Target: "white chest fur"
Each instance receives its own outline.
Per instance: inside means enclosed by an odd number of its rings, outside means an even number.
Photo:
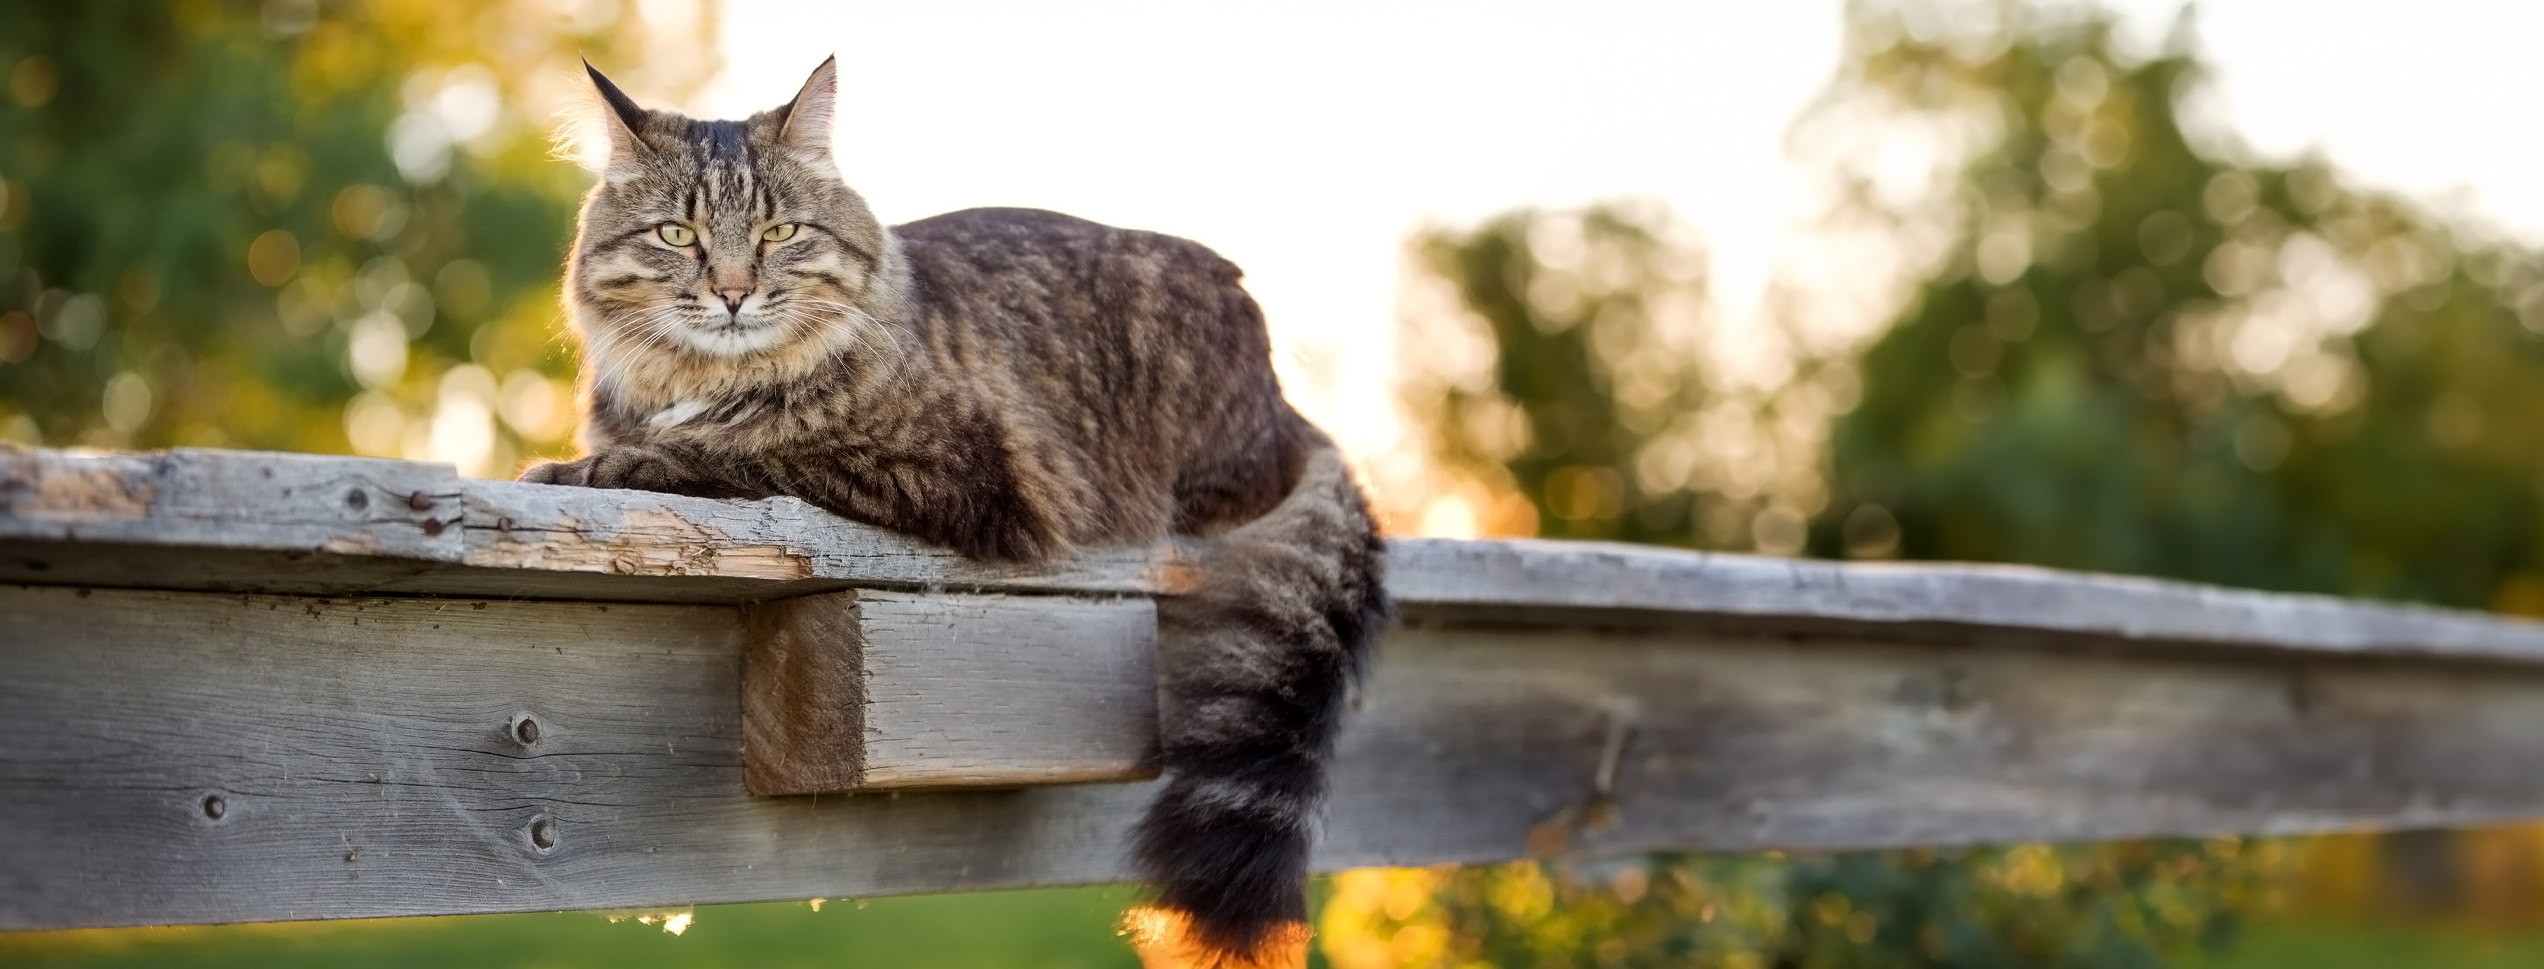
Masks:
[[[654,414],[646,422],[648,427],[658,430],[666,430],[680,426],[696,417],[707,409],[707,404],[695,401],[681,401]]]

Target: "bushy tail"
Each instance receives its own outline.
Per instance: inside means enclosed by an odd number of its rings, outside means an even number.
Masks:
[[[1130,926],[1148,959],[1179,951],[1170,961],[1219,966],[1305,965],[1307,852],[1325,791],[1325,772],[1347,693],[1390,609],[1382,581],[1384,548],[1364,498],[1337,452],[1327,448],[1312,455],[1295,488],[1272,511],[1219,537],[1194,590],[1161,602],[1161,738],[1167,783],[1135,831],[1135,863],[1158,894],[1154,907],[1134,914]]]

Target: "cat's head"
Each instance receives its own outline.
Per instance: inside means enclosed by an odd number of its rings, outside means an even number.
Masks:
[[[566,287],[569,315],[596,367],[627,369],[790,371],[815,365],[839,348],[871,343],[899,307],[901,268],[896,240],[841,178],[830,154],[837,84],[835,59],[819,66],[790,103],[739,121],[704,121],[639,105],[587,62],[594,95],[578,124],[590,140],[607,146],[598,184],[584,202]]]

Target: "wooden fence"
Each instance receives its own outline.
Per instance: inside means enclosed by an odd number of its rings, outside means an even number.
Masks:
[[[646,906],[1103,882],[1125,878],[1122,836],[1149,794],[1154,726],[1152,597],[1189,582],[1193,557],[1180,548],[1108,551],[1047,571],[985,566],[782,499],[734,502],[460,479],[438,464],[214,451],[104,455],[0,449],[0,930]],[[1846,848],[2474,824],[2544,815],[2544,626],[2471,614],[2021,568],[1827,563],[1571,543],[1396,540],[1390,582],[1403,610],[1343,737],[1320,868],[1483,861],[1566,852]]]

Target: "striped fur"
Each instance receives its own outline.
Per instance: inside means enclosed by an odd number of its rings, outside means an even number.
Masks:
[[[1088,544],[1156,542],[1171,533],[1215,537],[1192,592],[1162,602],[1162,753],[1169,780],[1136,832],[1136,860],[1196,952],[1231,965],[1259,964],[1304,936],[1306,859],[1343,697],[1386,613],[1381,544],[1363,496],[1328,439],[1282,399],[1260,310],[1233,265],[1196,243],[1028,209],[972,209],[887,229],[840,179],[829,153],[836,66],[825,62],[790,105],[740,121],[701,121],[639,107],[594,70],[594,126],[609,138],[608,162],[585,205],[566,283],[568,319],[585,346],[583,458],[529,467],[523,480],[736,497],[787,495],[989,559],[1043,561]]]

